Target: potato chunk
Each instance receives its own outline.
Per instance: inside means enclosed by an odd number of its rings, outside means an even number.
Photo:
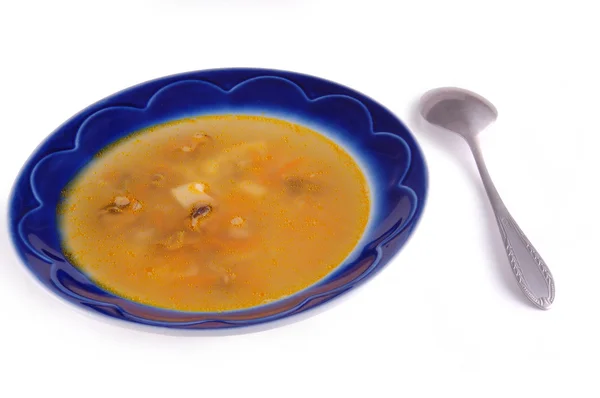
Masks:
[[[171,192],[180,205],[187,209],[191,208],[194,205],[199,203],[210,204],[214,202],[214,198],[206,193],[207,185],[200,182],[192,182],[178,186],[172,189]]]

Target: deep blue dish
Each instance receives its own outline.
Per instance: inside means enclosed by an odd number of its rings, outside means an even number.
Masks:
[[[126,89],[88,107],[63,124],[38,147],[23,167],[13,189],[9,210],[9,225],[14,244],[24,263],[43,284],[68,301],[112,317],[143,324],[175,328],[200,329],[245,326],[271,321],[303,312],[328,301],[352,289],[383,268],[401,248],[412,233],[422,213],[427,189],[427,171],[423,156],[414,138],[400,120],[373,100],[347,87],[312,76],[277,70],[234,68],[191,72],[161,78]],[[244,310],[216,313],[194,313],[160,309],[137,303],[105,291],[67,261],[62,253],[56,211],[62,189],[103,147],[123,136],[149,126],[184,117],[218,113],[259,114],[276,117],[307,126],[331,138],[348,150],[361,166],[368,179],[372,195],[372,216],[363,238],[352,255],[323,280],[289,297],[264,305]]]

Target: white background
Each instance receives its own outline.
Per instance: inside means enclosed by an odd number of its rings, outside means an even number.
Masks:
[[[2,222],[5,226],[9,190],[21,166],[40,141],[78,110],[120,89],[167,74],[214,67],[251,66],[287,69],[321,76],[352,87],[378,100],[405,121],[421,144],[430,169],[429,201],[415,236],[387,268],[360,289],[301,320],[233,333],[192,334],[131,326],[86,313],[54,297],[36,282],[14,253],[4,226],[0,238],[0,396],[125,397],[340,397],[355,394],[367,397],[599,397],[600,312],[597,289],[600,281],[597,176],[600,170],[598,109],[600,88],[598,46],[600,27],[592,1],[374,0],[106,0],[102,1],[33,0],[0,2],[0,81]],[[482,137],[483,150],[491,173],[509,209],[545,259],[556,278],[557,295],[554,307],[546,312],[534,309],[523,300],[507,265],[496,228],[466,146],[455,136],[435,136],[422,129],[413,114],[414,101],[427,89],[450,84],[477,91],[495,103],[501,115],[496,125]]]

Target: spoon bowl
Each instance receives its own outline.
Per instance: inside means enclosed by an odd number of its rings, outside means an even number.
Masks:
[[[466,139],[470,139],[485,129],[497,119],[498,113],[493,104],[484,98],[477,94],[464,89],[448,87],[431,90],[424,94],[421,99],[420,108],[420,112],[424,119],[430,123],[446,130],[454,132]]]

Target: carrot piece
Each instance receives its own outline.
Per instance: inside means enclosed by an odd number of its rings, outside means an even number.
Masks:
[[[291,171],[305,161],[305,157],[299,157],[295,159],[286,163],[279,168],[277,173],[281,176]]]

